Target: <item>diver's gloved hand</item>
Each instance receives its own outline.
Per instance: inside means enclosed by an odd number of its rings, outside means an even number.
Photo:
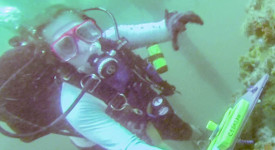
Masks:
[[[173,95],[176,88],[174,88],[176,87],[170,84],[166,81],[163,81],[158,84],[163,88],[161,94],[161,95],[168,96]]]
[[[186,30],[186,24],[190,22],[190,23],[194,23],[198,24],[203,25],[203,21],[202,20],[198,15],[191,11],[188,11],[184,13],[180,13],[176,11],[174,12],[168,12],[168,10],[165,10],[165,17],[166,23],[168,30],[170,30],[172,34],[172,39],[173,47],[176,51],[177,50],[179,49],[178,42],[178,34]]]

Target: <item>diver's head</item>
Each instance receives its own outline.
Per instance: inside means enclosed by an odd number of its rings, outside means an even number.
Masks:
[[[92,73],[93,69],[88,62],[89,57],[93,54],[97,53],[101,53],[101,47],[99,41],[98,41],[102,34],[101,30],[96,24],[94,20],[79,14],[74,11],[67,10],[59,14],[49,23],[44,27],[42,31],[42,35],[45,40],[51,47],[52,52],[58,57],[61,61],[66,62],[72,65],[80,72],[86,73],[88,74]]]

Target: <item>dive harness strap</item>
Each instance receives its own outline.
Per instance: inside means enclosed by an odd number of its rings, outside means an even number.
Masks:
[[[121,38],[118,42],[117,50],[116,50],[118,55],[120,55],[120,57],[130,68],[134,68],[135,72],[139,74],[141,78],[142,78],[148,82],[161,92],[160,96],[161,95],[166,96],[170,96],[174,94],[176,92],[180,94],[182,94],[180,92],[176,91],[176,87],[164,80],[162,78],[157,71],[149,61],[148,63],[149,59],[152,59],[154,58],[152,57],[150,58],[146,60],[145,60],[138,55],[136,55],[133,51],[128,49],[127,46],[127,40],[123,38]],[[157,55],[158,57],[160,56],[158,55]]]
[[[53,121],[49,124],[45,126],[41,126],[37,129],[35,131],[31,131],[27,133],[14,133],[7,131],[0,126],[0,132],[7,136],[15,138],[19,138],[25,140],[23,139],[31,138],[31,141],[34,139],[38,138],[49,133],[56,133],[53,131],[57,131],[58,133],[59,134],[64,131],[64,128],[60,129],[56,129],[57,125],[59,125],[60,121],[64,121],[66,117],[72,110],[77,104],[81,99],[84,94],[89,90],[95,90],[95,89],[98,85],[92,86],[92,89],[89,88],[91,88],[91,84],[93,84],[94,80],[93,76],[89,77],[85,83],[85,84],[80,93],[75,100],[71,105],[63,114],[58,117]],[[68,136],[70,132],[64,132],[64,134],[69,133],[67,134]],[[23,124],[26,123],[25,119]],[[73,135],[75,136],[79,136],[79,134],[77,135]],[[5,105],[0,105],[3,106]],[[34,138],[31,137],[36,137]],[[97,81],[96,83],[98,83]],[[3,117],[2,115],[1,117]],[[18,119],[17,120],[18,122]]]
[[[104,82],[104,79],[102,79],[96,75],[94,74],[83,77],[82,80],[80,82],[81,87],[83,88],[83,86],[87,80],[87,78],[92,78],[93,80],[91,86],[88,88],[87,92],[100,99],[104,101],[108,106],[106,111],[108,112],[113,111],[122,111],[127,108],[128,109],[132,109],[132,111],[139,115],[141,114],[141,110],[140,110],[137,108],[133,108],[129,105],[128,100],[125,94],[124,93],[120,93],[109,85]]]
[[[73,129],[67,122],[62,122],[62,123],[55,127],[51,127],[51,129],[44,132],[39,133],[24,137],[20,137],[21,140],[25,142],[30,142],[38,138],[48,134],[51,133],[67,136],[78,136],[78,137],[82,136],[75,131]],[[29,130],[30,129],[38,130],[42,128],[45,128],[39,125],[23,119],[11,113],[7,110],[6,109],[4,105],[1,105],[0,108],[0,121],[9,122],[8,125],[17,125],[30,126]],[[11,137],[13,137],[13,135],[12,135],[1,127],[0,128],[0,132],[5,135]],[[14,128],[12,127],[11,127],[12,129]],[[16,130],[15,132],[17,132]]]

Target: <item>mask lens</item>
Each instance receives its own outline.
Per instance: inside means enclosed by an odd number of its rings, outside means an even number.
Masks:
[[[73,37],[69,36],[66,36],[62,38],[55,43],[53,47],[55,52],[59,57],[65,61],[67,61],[74,57],[77,53],[77,47],[74,41]]]
[[[88,42],[92,42],[96,40],[101,37],[101,32],[97,27],[92,21],[88,21],[84,23],[77,28],[76,32],[77,36],[84,40]]]

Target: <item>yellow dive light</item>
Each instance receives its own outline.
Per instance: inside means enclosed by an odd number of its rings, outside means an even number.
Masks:
[[[213,133],[216,133],[211,137],[210,138],[211,142],[207,150],[211,150],[215,149],[220,150],[225,150],[229,148],[237,137],[239,131],[247,113],[248,112],[249,104],[250,103],[243,99],[242,98],[233,108],[229,108],[225,114],[219,126],[212,121],[209,121],[207,125],[207,129],[213,131]]]
[[[212,131],[212,133],[209,139],[210,141],[209,145],[207,149],[208,150],[233,150],[239,139],[241,133],[255,106],[258,101],[264,87],[267,82],[269,75],[265,74],[255,85],[248,88],[247,92],[238,99],[234,106],[229,108],[226,112],[222,120],[219,125],[213,122],[214,121],[209,121],[206,127],[208,130]]]
[[[149,57],[149,62],[151,62],[154,67],[157,71],[159,74],[160,72],[160,74],[168,71],[168,67],[166,63],[166,61],[162,52],[158,44],[154,44],[156,45],[153,45],[147,48],[148,49]]]

